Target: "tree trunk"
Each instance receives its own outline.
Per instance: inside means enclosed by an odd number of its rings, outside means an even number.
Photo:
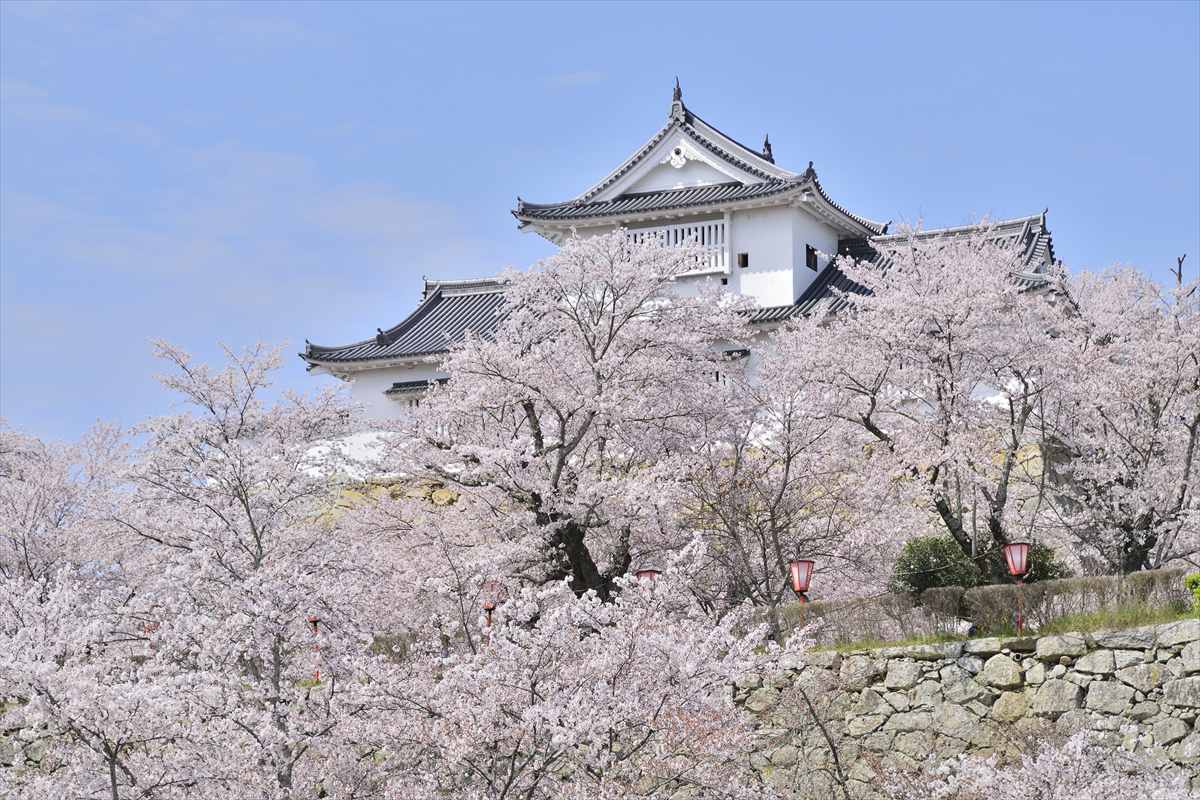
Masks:
[[[585,542],[585,529],[574,522],[568,522],[559,528],[554,537],[555,543],[562,549],[571,578],[570,587],[579,596],[590,590],[594,590],[602,601],[607,602],[612,598],[613,581],[600,573]]]

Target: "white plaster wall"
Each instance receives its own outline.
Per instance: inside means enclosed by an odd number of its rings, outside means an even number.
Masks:
[[[404,410],[404,404],[385,395],[384,392],[396,381],[429,380],[445,377],[445,373],[438,370],[435,365],[422,365],[415,367],[391,367],[351,373],[351,397],[353,402],[361,408],[361,413],[368,419],[387,419],[400,417]]]
[[[795,274],[793,289],[794,295],[793,300],[799,297],[836,254],[838,238],[835,230],[801,208],[793,210],[793,235]],[[805,245],[811,245],[818,250],[818,266],[816,270],[809,269],[806,265]]]
[[[699,275],[679,277],[674,281],[673,290],[678,296],[687,297],[693,297],[700,293],[705,286],[714,287],[724,290],[729,289],[733,287],[721,284],[721,279],[728,276],[716,273],[708,275]]]
[[[732,289],[756,300],[762,306],[790,305],[796,298],[794,291],[794,227],[793,218],[797,212],[787,207],[740,210],[731,215],[731,230],[727,232],[731,242],[731,271],[737,275],[729,282]],[[749,267],[743,269],[737,266],[737,254],[749,253]]]
[[[731,182],[732,177],[698,160],[689,160],[679,169],[668,164],[658,165],[623,191],[630,192],[647,192]]]

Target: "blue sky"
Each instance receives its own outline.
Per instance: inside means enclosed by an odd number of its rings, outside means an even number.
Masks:
[[[415,305],[423,276],[470,277],[530,263],[549,252],[549,244],[517,230],[509,212],[517,195],[541,202],[571,197],[610,169],[664,122],[676,73],[689,107],[740,140],[756,143],[769,131],[778,163],[800,171],[812,159],[832,197],[864,216],[941,226],[1049,210],[1057,251],[1073,268],[1135,263],[1163,280],[1179,252],[1200,269],[1200,3],[755,5],[677,4],[167,4],[27,3],[0,3],[0,414],[17,427],[48,437],[75,437],[98,417],[127,424],[171,408],[155,380],[149,340],[158,336],[215,359],[218,343],[286,342],[289,355],[310,340],[338,345],[395,323]],[[280,385],[306,389],[318,383],[291,357]]]

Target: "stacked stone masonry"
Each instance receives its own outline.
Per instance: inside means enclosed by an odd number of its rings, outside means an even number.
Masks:
[[[1082,730],[1109,746],[1144,754],[1165,771],[1184,772],[1200,797],[1200,618],[1121,631],[1022,638],[992,638],[844,653],[813,651],[789,664],[777,675],[746,675],[735,687],[735,698],[759,719],[760,746],[752,758],[773,785],[790,789],[796,798],[841,798],[844,784],[853,798],[884,798],[880,776],[889,770],[913,769],[965,753],[1013,757],[1032,743]]]

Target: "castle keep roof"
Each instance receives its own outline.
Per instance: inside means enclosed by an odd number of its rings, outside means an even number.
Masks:
[[[807,203],[810,209],[848,236],[866,236],[884,233],[887,226],[856,215],[832,200],[819,182],[811,160],[802,174],[777,167],[770,143],[765,139],[762,151],[752,149],[720,131],[685,106],[677,83],[667,122],[637,150],[600,181],[573,199],[550,203],[530,203],[518,197],[513,214],[522,228],[530,226],[544,233],[548,229],[631,222],[672,216],[685,211],[694,213],[717,212],[760,205],[777,205],[790,202]],[[705,163],[728,180],[643,191],[636,190],[637,178],[660,164],[670,163],[677,167],[690,159]]]

